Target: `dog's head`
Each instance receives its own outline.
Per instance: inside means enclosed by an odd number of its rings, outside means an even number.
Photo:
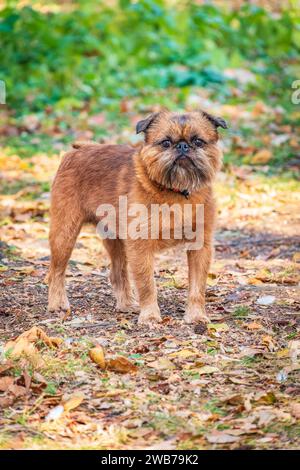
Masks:
[[[145,168],[150,179],[162,186],[182,191],[186,190],[190,192],[199,190],[204,186],[210,184],[221,164],[222,153],[218,145],[218,127],[227,128],[226,122],[221,118],[214,117],[203,111],[181,114],[164,111],[151,115],[137,124],[136,133],[145,132],[145,144],[140,154]]]

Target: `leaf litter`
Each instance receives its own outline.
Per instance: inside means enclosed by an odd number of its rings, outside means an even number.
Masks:
[[[185,325],[182,320],[186,299],[187,271],[184,253],[178,250],[158,256],[156,277],[163,320],[160,330],[146,331],[138,327],[136,313],[115,313],[115,303],[107,277],[109,263],[102,244],[91,227],[85,228],[77,242],[67,274],[68,292],[72,307],[71,316],[63,324],[59,317],[46,312],[47,287],[44,281],[49,262],[49,252],[47,244],[49,195],[26,201],[27,188],[13,195],[1,195],[0,210],[4,222],[1,226],[0,259],[0,356],[0,422],[2,447],[126,449],[134,448],[215,449],[257,448],[262,449],[299,449],[300,340],[299,329],[300,310],[299,295],[299,192],[292,181],[269,175],[267,168],[273,158],[265,142],[260,148],[245,145],[232,135],[226,145],[233,145],[236,153],[249,154],[249,162],[261,165],[259,173],[252,165],[228,165],[221,174],[216,189],[219,206],[215,263],[210,274],[207,291],[207,310],[212,321],[207,325]],[[1,172],[11,181],[25,181],[48,182],[58,165],[61,156],[38,155],[25,161],[16,156],[13,169],[5,158]],[[260,104],[246,115],[255,129],[263,108]],[[236,106],[226,112],[236,113]],[[281,223],[288,216],[289,224]]]

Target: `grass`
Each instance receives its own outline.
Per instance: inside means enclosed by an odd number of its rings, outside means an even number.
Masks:
[[[250,311],[249,307],[245,306],[238,306],[233,312],[233,316],[239,318],[245,318],[249,315]]]

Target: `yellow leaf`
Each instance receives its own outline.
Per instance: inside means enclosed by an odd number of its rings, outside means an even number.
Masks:
[[[289,355],[289,349],[287,348],[285,348],[281,350],[276,353],[276,355],[278,358],[282,358],[290,356]]]
[[[210,330],[214,330],[218,332],[228,331],[229,330],[229,326],[225,323],[215,323],[213,324],[211,323],[207,325],[207,328]]]
[[[264,164],[268,163],[271,159],[272,157],[272,153],[270,150],[264,149],[263,149],[254,154],[254,155],[251,160],[252,163],[255,164]]]
[[[198,371],[198,372],[200,375],[216,373],[217,372],[219,372],[219,369],[217,367],[211,366],[206,365],[206,366],[201,367]]]
[[[186,358],[194,356],[199,354],[199,352],[197,349],[193,348],[189,349],[183,349],[169,354],[169,357],[177,357],[185,359]]]
[[[64,410],[68,412],[69,411],[76,408],[81,404],[84,399],[84,395],[80,393],[79,393],[71,396],[67,401],[63,403]]]
[[[89,355],[92,361],[96,363],[101,369],[105,369],[106,365],[104,350],[101,346],[98,346],[93,348],[89,351]]]
[[[260,280],[256,278],[249,278],[248,280],[248,284],[253,285],[260,285],[264,283]]]

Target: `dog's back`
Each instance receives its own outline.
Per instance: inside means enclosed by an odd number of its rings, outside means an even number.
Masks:
[[[57,212],[58,207],[71,214],[80,209],[80,211],[84,222],[94,222],[97,208],[100,203],[116,204],[116,199],[118,194],[127,194],[130,188],[132,177],[134,173],[133,166],[133,156],[135,149],[128,145],[119,145],[101,144],[90,142],[78,142],[73,145],[74,149],[65,154],[58,170],[52,186],[51,197],[51,213]]]

